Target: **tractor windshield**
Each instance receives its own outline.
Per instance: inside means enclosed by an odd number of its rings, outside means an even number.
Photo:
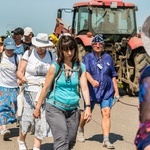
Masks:
[[[101,8],[93,8],[92,11],[91,19],[91,23],[92,29],[93,29],[95,33],[112,34],[132,34],[135,29],[135,22],[134,10],[132,9],[119,9]]]
[[[134,32],[136,28],[135,19],[135,13],[133,8],[119,8],[115,9],[98,7],[91,7],[90,9],[87,7],[79,7],[76,10],[75,20],[76,20],[74,25],[76,30],[76,34],[85,34],[85,32],[89,31],[95,34],[95,33],[110,34],[122,34],[126,35],[130,34],[130,35]]]

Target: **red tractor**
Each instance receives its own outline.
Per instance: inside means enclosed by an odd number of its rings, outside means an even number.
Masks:
[[[66,32],[68,32],[75,36],[77,42],[79,46],[80,53],[80,57],[84,56],[85,52],[91,52],[91,43],[92,35],[98,34],[103,34],[105,41],[105,51],[111,54],[113,58],[118,75],[118,86],[124,89],[130,95],[136,95],[139,89],[138,86],[138,82],[139,76],[141,72],[150,62],[150,60],[146,53],[141,39],[137,35],[136,16],[135,12],[137,11],[137,7],[132,3],[124,2],[121,0],[93,0],[89,1],[78,2],[74,4],[73,9],[62,9],[58,9],[57,17],[57,21],[56,25],[55,30],[56,35]],[[62,12],[68,12],[69,10],[73,13],[72,20],[72,26],[65,25],[62,19]]]

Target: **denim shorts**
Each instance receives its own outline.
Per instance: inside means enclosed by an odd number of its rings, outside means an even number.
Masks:
[[[103,108],[109,107],[110,109],[112,106],[113,98],[112,97],[106,100],[102,100],[101,103],[98,103],[94,101],[89,102],[91,103],[91,110],[93,110],[95,105],[95,104],[100,105],[101,110]]]

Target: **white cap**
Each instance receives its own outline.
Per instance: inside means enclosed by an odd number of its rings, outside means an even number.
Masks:
[[[27,36],[33,32],[32,29],[33,28],[27,27],[25,28],[24,29],[24,35]]]

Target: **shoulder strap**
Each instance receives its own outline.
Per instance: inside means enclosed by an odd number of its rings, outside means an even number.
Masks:
[[[52,55],[51,51],[48,51],[51,59],[52,61]]]
[[[79,75],[79,79],[81,76],[82,72],[81,63],[79,63],[78,65]]]
[[[78,70],[78,83],[79,81],[78,86],[78,90],[79,96],[83,98],[83,96],[80,84],[80,78],[82,74],[81,62],[80,64],[80,61],[77,65],[79,66],[77,66]]]
[[[61,68],[62,67],[58,65],[59,67],[58,71],[56,70],[57,71],[55,75],[55,78],[49,90],[49,92],[48,92],[46,97],[48,97],[53,89],[54,91],[55,89],[57,80],[58,80],[62,72]]]
[[[28,58],[31,56],[32,50],[28,50]]]
[[[18,67],[17,55],[18,54],[14,53],[14,57],[16,68],[17,71]]]
[[[2,52],[0,52],[0,64],[1,62],[2,56]]]
[[[53,82],[51,88],[51,92],[54,88],[55,90],[56,83],[60,76],[62,72],[61,66],[59,66],[59,68],[55,76],[55,80]]]

